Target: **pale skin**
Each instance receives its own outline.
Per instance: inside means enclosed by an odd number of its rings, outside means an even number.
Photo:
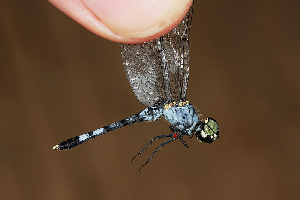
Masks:
[[[106,39],[117,42],[124,43],[140,43],[152,40],[167,33],[179,24],[186,14],[192,4],[193,0],[49,0],[52,4],[83,26],[92,32]]]

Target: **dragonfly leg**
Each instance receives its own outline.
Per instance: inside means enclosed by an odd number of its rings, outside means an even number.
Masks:
[[[176,140],[177,139],[179,138],[174,138],[173,136],[173,138],[168,140],[164,142],[158,147],[157,148],[145,163],[140,167],[138,171],[141,172],[141,170],[144,166],[148,164],[149,162],[160,149],[167,144],[171,142]]]
[[[179,135],[181,136],[178,136],[182,144],[187,148],[189,148],[189,147],[183,139],[183,135]]]
[[[136,157],[142,153],[143,153],[144,150],[151,144],[156,140],[159,139],[167,137],[173,137],[173,134],[168,134],[170,135],[163,135],[157,136],[154,138],[145,146],[144,147],[142,150],[131,159],[131,162],[133,162],[133,161]]]
[[[169,126],[169,127],[173,133],[174,137],[176,138],[178,137],[183,145],[188,148],[189,148],[189,147],[183,139],[183,136],[186,135],[186,134],[175,127],[173,126]]]

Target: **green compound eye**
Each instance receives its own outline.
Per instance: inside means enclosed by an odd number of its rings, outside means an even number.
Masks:
[[[208,118],[203,121],[205,122],[201,122],[201,126],[200,130],[195,133],[196,136],[198,141],[204,143],[211,143],[216,140],[219,136],[219,132],[218,125],[217,121],[212,118]]]

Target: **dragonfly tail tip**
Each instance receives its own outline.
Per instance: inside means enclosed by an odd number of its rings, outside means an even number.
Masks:
[[[59,147],[59,145],[55,145],[54,147],[53,145],[53,150],[60,150]]]

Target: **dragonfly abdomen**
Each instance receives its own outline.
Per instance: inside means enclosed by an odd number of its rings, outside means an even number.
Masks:
[[[89,140],[104,134],[115,130],[138,122],[151,121],[155,121],[159,119],[162,115],[163,111],[163,107],[149,107],[136,114],[126,118],[119,121],[95,130],[69,139],[62,142],[54,146],[53,149],[58,150],[68,150],[73,148]]]

